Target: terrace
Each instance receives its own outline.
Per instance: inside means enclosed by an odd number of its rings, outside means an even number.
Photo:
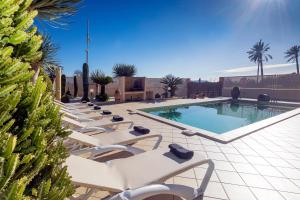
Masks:
[[[0,199],[11,200],[31,199],[176,200],[300,200],[300,77],[299,12],[300,1],[277,0],[211,1],[178,0],[150,1],[129,0],[125,1],[39,0],[0,0],[0,183]],[[244,67],[225,68],[237,63]],[[86,30],[86,39],[82,38],[82,30]],[[84,48],[80,42],[86,41]]]
[[[204,156],[212,159],[215,164],[215,169],[205,193],[204,199],[209,200],[231,200],[240,199],[261,200],[270,199],[295,200],[300,198],[300,149],[299,142],[300,138],[299,134],[300,130],[298,123],[300,116],[298,115],[262,129],[229,143],[225,144],[201,137],[197,136],[186,136],[181,133],[182,129],[136,114],[132,114],[128,113],[128,109],[133,110],[148,107],[158,106],[148,102],[131,102],[133,103],[119,104],[111,106],[105,106],[104,109],[109,109],[114,113],[118,113],[131,119],[138,125],[147,126],[151,131],[163,134],[163,139],[160,148],[166,148],[171,143],[177,143]],[[167,183],[183,184],[193,187],[198,187],[204,175],[205,170],[205,166],[200,166],[178,175],[168,180]],[[166,106],[195,103],[208,101],[210,99],[176,99],[158,103],[161,106]],[[146,141],[136,143],[135,146],[150,151],[155,141],[150,139]],[[90,199],[98,199],[109,194],[105,192],[98,192]],[[169,197],[163,196],[159,196],[155,199],[168,199]],[[128,127],[123,127],[122,130],[126,131]]]

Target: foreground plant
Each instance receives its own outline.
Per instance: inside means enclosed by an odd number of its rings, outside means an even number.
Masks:
[[[0,0],[0,199],[18,200],[25,199],[63,199],[71,195],[74,191],[70,178],[62,164],[68,155],[62,143],[68,132],[61,128],[61,119],[59,113],[59,108],[54,104],[50,93],[46,91],[47,87],[42,77],[37,78],[35,85],[31,80],[34,73],[31,69],[30,63],[36,63],[42,58],[42,54],[39,50],[42,43],[42,37],[36,34],[37,29],[32,25],[34,17],[38,14],[36,10],[28,9],[31,3],[31,0]]]

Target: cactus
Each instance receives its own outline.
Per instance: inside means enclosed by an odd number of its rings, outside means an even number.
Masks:
[[[69,133],[63,129],[58,107],[53,103],[53,99],[42,76],[38,77],[35,85],[31,81],[32,77],[34,73],[31,69],[30,63],[38,62],[42,55],[39,50],[42,42],[42,37],[37,34],[37,29],[33,24],[33,19],[37,15],[37,11],[29,8],[32,0],[22,0],[14,1],[0,0],[0,101],[0,199],[6,200],[37,199],[64,199],[72,194],[74,190],[65,168],[61,165],[65,160],[68,155],[66,150],[63,145],[63,140]]]
[[[75,75],[73,80],[74,82],[74,98],[77,97],[78,89],[77,80],[77,76]]]
[[[62,74],[61,77],[61,95],[62,97],[65,93],[66,82],[66,78],[65,74]]]
[[[83,96],[81,100],[82,101],[89,101],[88,95],[89,91],[89,68],[87,63],[84,63],[83,66],[83,75],[82,80],[83,78]]]

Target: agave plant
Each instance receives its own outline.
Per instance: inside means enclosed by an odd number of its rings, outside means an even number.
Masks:
[[[300,46],[295,45],[285,52],[286,56],[284,57],[288,59],[287,62],[296,62],[297,73],[299,76],[299,60],[298,60],[299,58]]]
[[[272,59],[272,56],[269,54],[267,54],[270,48],[269,44],[266,44],[261,40],[255,44],[250,50],[250,51],[247,52],[249,56],[247,57],[249,58],[251,62],[257,63],[258,66],[257,71],[257,82],[258,84],[259,70],[260,68],[261,73],[261,77],[263,81],[264,72],[263,71],[263,61],[268,62],[269,59]]]
[[[43,42],[40,48],[40,50],[42,53],[42,55],[40,59],[30,64],[35,72],[35,73],[33,77],[33,82],[35,83],[38,76],[39,75],[40,67],[44,68],[45,72],[48,73],[48,74],[51,79],[51,76],[55,75],[55,68],[59,66],[59,63],[56,58],[57,50],[58,52],[59,47],[51,41],[51,37],[47,34],[43,35]]]
[[[113,67],[113,71],[114,77],[120,77],[122,76],[131,77],[135,75],[137,71],[135,66],[134,65],[122,64],[117,64]]]
[[[107,76],[100,70],[96,70],[91,73],[91,80],[95,83],[100,85],[101,87],[100,95],[102,96],[105,95],[105,85],[109,84],[109,83],[113,82],[113,81],[112,77],[108,76]]]
[[[78,4],[79,4],[81,0],[33,0],[30,6],[30,9],[39,11],[38,12],[38,17],[40,20],[48,22],[50,25],[55,27],[60,26],[68,24],[67,23],[66,19],[71,16],[72,16],[77,12],[78,8]]]
[[[160,83],[164,84],[165,85],[164,89],[165,87],[166,93],[167,93],[169,89],[171,97],[175,96],[175,92],[178,88],[176,87],[181,84],[182,84],[182,79],[180,77],[176,77],[170,74],[166,76],[161,79]]]

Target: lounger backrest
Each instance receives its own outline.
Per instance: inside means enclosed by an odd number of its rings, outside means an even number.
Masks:
[[[75,131],[72,130],[72,132],[68,137],[73,140],[77,141],[83,144],[90,146],[98,146],[103,145],[100,142],[100,140],[94,137]]]
[[[63,122],[65,122],[74,126],[81,127],[79,128],[83,128],[86,126],[76,120],[70,118],[65,116],[62,117]]]
[[[84,158],[78,156],[70,155],[66,160],[65,165],[69,166],[67,169],[73,183],[73,184],[85,187],[94,188],[114,192],[120,192],[127,188],[124,187],[124,180],[122,176],[115,167],[113,167],[108,164],[95,161]]]

